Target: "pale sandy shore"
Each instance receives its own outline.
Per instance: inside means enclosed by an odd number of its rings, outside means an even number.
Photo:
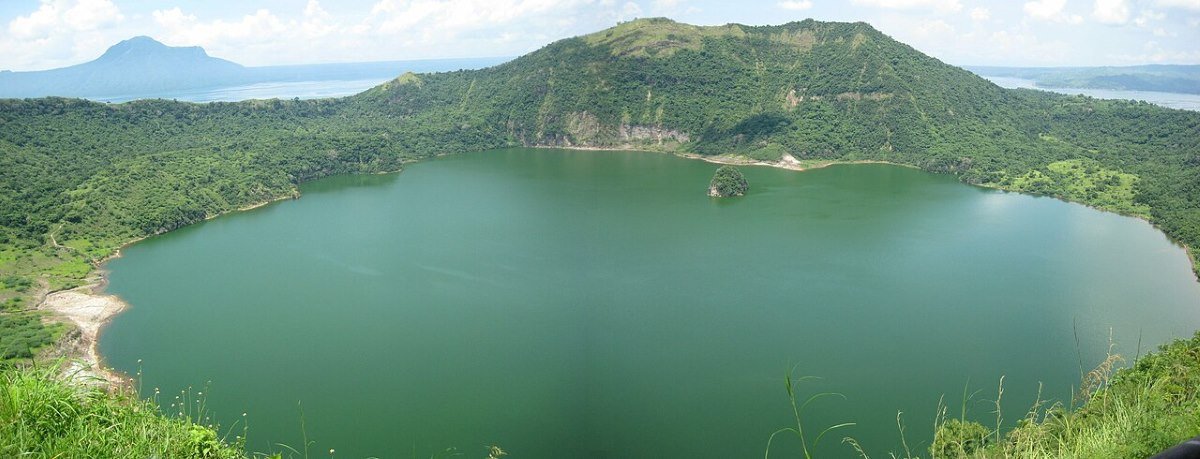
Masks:
[[[91,285],[48,294],[38,308],[50,311],[74,325],[76,330],[70,331],[60,345],[61,352],[65,355],[73,358],[64,370],[78,380],[85,383],[101,383],[116,387],[127,381],[121,375],[103,367],[97,348],[97,341],[101,328],[113,317],[127,307],[126,303],[116,296],[95,293],[96,285]]]
[[[532,148],[592,151],[630,151],[669,154],[690,159],[694,159],[717,164],[747,166],[766,166],[799,171],[827,166],[835,162],[806,167],[791,154],[783,153],[779,161],[763,161],[755,160],[745,156],[731,154],[717,155],[704,155],[674,151],[650,150],[639,148],[633,145],[610,147],[582,146],[548,146],[536,145]]]
[[[113,388],[130,387],[131,381],[128,376],[104,366],[97,347],[100,331],[110,320],[129,306],[118,296],[100,293],[106,283],[106,274],[101,267],[105,262],[121,256],[122,249],[145,239],[147,236],[129,241],[103,259],[92,262],[96,270],[88,280],[90,284],[72,289],[48,293],[36,309],[52,312],[58,320],[74,326],[58,343],[50,355],[67,359],[62,369],[64,374],[82,384],[89,385],[102,385]],[[288,194],[258,203],[245,206],[230,212],[239,212],[253,210],[275,202],[299,197],[298,189]],[[209,220],[229,212],[207,216],[204,220]],[[54,246],[63,248],[56,242],[52,233],[50,237]]]
[[[531,148],[594,151],[625,151],[667,154],[689,159],[699,160],[716,164],[740,166],[763,166],[798,171],[813,170],[835,165],[850,164],[883,164],[914,169],[921,169],[916,166],[888,161],[872,160],[823,160],[803,162],[788,153],[783,153],[778,161],[763,161],[736,154],[706,155],[676,151],[646,149],[631,145],[611,147],[579,146],[544,146],[536,145]]]
[[[772,162],[755,160],[747,157],[735,155],[724,155],[708,156],[690,153],[677,153],[678,156],[691,159],[698,159],[706,162],[727,165],[756,166],[765,166],[800,171],[806,170],[802,163],[793,156],[787,153],[783,153],[780,160]]]

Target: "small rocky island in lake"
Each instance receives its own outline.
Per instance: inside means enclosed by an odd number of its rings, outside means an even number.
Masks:
[[[717,169],[710,183],[708,195],[714,197],[744,196],[748,189],[748,183],[743,174],[735,167],[726,165]]]

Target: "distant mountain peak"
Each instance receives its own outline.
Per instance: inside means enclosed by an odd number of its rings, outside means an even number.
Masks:
[[[232,82],[242,82],[251,78],[246,68],[236,63],[210,56],[200,46],[180,47],[168,46],[148,36],[137,36],[122,41],[110,47],[97,59],[72,66],[42,71],[0,73],[0,97],[22,97],[96,95],[118,95],[163,92],[181,88],[209,87]]]
[[[105,54],[116,52],[123,52],[131,50],[144,50],[167,49],[170,47],[148,36],[137,36],[123,40],[112,46],[107,50]]]
[[[148,43],[157,45],[162,46],[167,46],[156,40],[151,37],[143,35],[139,35],[126,40],[119,43]]]
[[[156,59],[165,57],[200,60],[212,59],[200,46],[176,47],[166,45],[148,36],[136,36],[111,46],[97,61],[104,62],[149,59]]]

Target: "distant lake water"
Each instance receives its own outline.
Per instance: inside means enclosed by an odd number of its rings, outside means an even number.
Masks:
[[[256,67],[246,69],[253,74],[255,83],[170,91],[109,96],[90,96],[85,98],[98,101],[118,103],[138,99],[149,99],[153,98],[194,102],[231,102],[255,99],[308,99],[340,97],[356,94],[395,78],[407,72],[425,73],[484,68],[502,63],[510,59],[506,57],[484,57],[480,58],[467,58],[303,65]]]
[[[859,425],[826,435],[817,457],[855,457],[840,439],[854,436],[877,458],[902,449],[895,416],[902,411],[912,450],[926,452],[938,400],[944,394],[955,414],[965,385],[982,392],[967,405],[968,415],[990,425],[997,382],[1004,376],[1004,417],[1010,424],[1024,415],[1043,382],[1043,398],[1068,399],[1081,374],[1103,359],[1110,334],[1126,360],[1200,327],[1200,289],[1184,252],[1145,222],[1051,199],[967,186],[951,177],[886,165],[837,166],[804,172],[743,167],[752,189],[741,199],[712,199],[705,192],[716,165],[661,154],[512,149],[450,156],[414,164],[398,175],[333,177],[303,185],[303,198],[214,219],[135,244],[110,263],[110,291],[132,305],[104,331],[99,348],[110,365],[131,374],[142,368],[144,393],[160,388],[165,410],[182,388],[204,391],[213,417],[227,428],[247,416],[251,450],[271,449],[278,442],[302,449],[300,408],[315,458],[334,448],[338,457],[428,457],[452,447],[467,457],[484,457],[486,445],[499,445],[516,458],[760,458],[770,434],[791,421],[783,377],[790,371],[823,378],[798,386],[800,399],[828,390],[846,396],[815,401],[804,414],[810,433],[843,421]],[[798,457],[798,443],[789,438],[775,443],[772,457]]]
[[[1169,108],[1200,111],[1200,94],[1192,94],[1144,91],[1113,90],[1076,88],[1051,88],[1037,86],[1033,80],[1013,77],[1001,77],[980,75],[999,86],[1007,88],[1027,88],[1073,95],[1080,94],[1101,99],[1136,100],[1144,101]]]
[[[197,89],[130,96],[97,97],[92,100],[117,103],[137,99],[150,99],[155,98],[194,102],[230,102],[255,99],[294,99],[310,99],[340,97],[356,94],[383,83],[395,77],[380,77],[367,79],[269,82],[237,86]]]
[[[390,75],[371,78],[268,82],[245,85],[186,90],[157,93],[122,96],[92,97],[95,101],[118,103],[138,99],[158,98],[191,102],[231,102],[255,99],[310,99],[342,97],[356,94],[388,81],[397,75]],[[1200,95],[1194,94],[1073,88],[1047,88],[1036,86],[1032,80],[1009,77],[982,76],[997,85],[1007,88],[1025,88],[1070,94],[1081,94],[1103,99],[1142,100],[1170,108],[1200,111]]]

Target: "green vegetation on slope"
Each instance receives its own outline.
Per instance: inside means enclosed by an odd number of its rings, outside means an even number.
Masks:
[[[1048,164],[1043,168],[1031,170],[1018,177],[1003,177],[999,183],[1004,188],[1027,193],[1056,196],[1068,200],[1085,203],[1124,214],[1145,217],[1149,216],[1149,207],[1135,201],[1138,176],[1098,166],[1094,161],[1082,160],[1065,160]]]
[[[5,311],[3,320],[0,320],[0,361],[5,361],[17,359],[28,359],[34,357],[34,351],[42,347],[52,344],[62,326],[58,325],[47,327],[42,320],[42,315],[35,312],[25,311]]]

